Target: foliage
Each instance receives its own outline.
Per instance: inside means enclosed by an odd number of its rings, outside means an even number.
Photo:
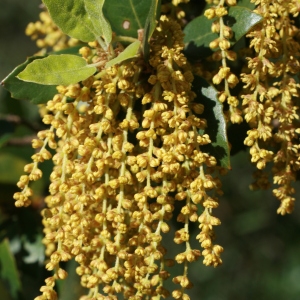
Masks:
[[[37,40],[40,51],[15,68],[1,83],[14,99],[31,101],[31,117],[26,118],[6,113],[0,121],[3,134],[0,139],[0,184],[9,187],[9,197],[13,193],[16,207],[32,207],[16,209],[1,202],[0,289],[7,299],[27,299],[24,278],[30,273],[26,268],[35,265],[30,274],[43,279],[45,273],[41,265],[46,259],[46,269],[50,272],[36,299],[105,299],[117,299],[121,294],[127,299],[158,299],[171,296],[176,299],[188,299],[198,297],[191,289],[198,277],[194,267],[202,256],[204,265],[217,267],[222,264],[223,247],[215,243],[214,227],[221,224],[222,214],[217,210],[223,192],[231,193],[225,180],[220,178],[235,166],[235,156],[242,157],[242,165],[247,161],[243,151],[247,150],[255,167],[252,190],[273,190],[273,195],[281,202],[277,212],[282,215],[292,213],[296,197],[294,185],[299,172],[299,59],[300,53],[299,2],[231,0],[210,1],[206,4],[188,0],[144,1],[85,0],[60,2],[45,0],[39,22],[27,24],[26,34]],[[255,214],[257,225],[251,219],[253,215],[250,210],[235,220],[237,236],[265,226],[267,213]],[[21,190],[16,192],[12,185],[15,181]],[[34,152],[26,146],[31,139]],[[222,244],[231,249],[226,240],[221,238]],[[37,121],[38,111],[44,123]],[[41,238],[41,222],[45,234]],[[76,290],[69,292],[76,281]],[[21,278],[17,268],[24,270]],[[41,250],[44,244],[46,257]],[[6,101],[12,101],[6,93]]]

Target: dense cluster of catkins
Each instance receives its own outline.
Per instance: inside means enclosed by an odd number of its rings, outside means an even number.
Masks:
[[[264,17],[263,21],[247,35],[250,39],[250,45],[254,50],[254,56],[248,58],[247,72],[241,74],[241,79],[245,86],[245,92],[242,96],[245,119],[250,125],[251,129],[247,132],[248,136],[245,140],[245,144],[250,147],[251,161],[255,163],[259,171],[255,174],[256,181],[252,188],[268,188],[267,174],[262,172],[268,162],[272,162],[273,183],[280,186],[272,192],[281,202],[277,212],[283,215],[292,212],[295,199],[292,195],[296,192],[291,184],[296,180],[296,172],[300,169],[299,118],[299,83],[297,83],[296,75],[300,70],[299,58],[300,54],[300,33],[290,16],[296,17],[300,10],[299,1],[255,1],[258,5],[255,11]]]
[[[203,146],[211,142],[204,129],[209,125],[201,116],[205,108],[191,89],[194,69],[190,65],[183,53],[183,35],[181,25],[175,20],[163,15],[150,41],[150,55],[148,63],[140,57],[106,68],[107,54],[95,41],[79,51],[88,63],[98,63],[98,71],[88,79],[73,85],[56,87],[58,92],[46,105],[47,112],[43,117],[43,122],[49,125],[49,129],[39,132],[38,138],[32,141],[33,148],[40,149],[32,156],[33,162],[25,166],[26,175],[21,176],[18,186],[23,190],[15,194],[16,206],[29,206],[32,193],[28,182],[38,180],[43,176],[38,164],[52,158],[54,166],[50,179],[49,195],[45,200],[47,207],[42,211],[45,236],[44,242],[49,260],[45,267],[54,272],[41,289],[42,295],[35,299],[58,299],[54,287],[56,279],[66,279],[67,273],[60,267],[60,263],[74,259],[78,264],[76,271],[81,278],[81,284],[89,290],[89,294],[80,299],[117,299],[119,293],[130,299],[159,299],[170,295],[162,284],[170,275],[167,268],[176,263],[183,265],[183,272],[172,280],[180,287],[171,293],[174,299],[190,299],[185,290],[193,286],[187,275],[188,264],[197,260],[202,256],[205,265],[217,266],[222,263],[220,255],[224,248],[213,243],[214,234],[213,228],[221,222],[212,213],[218,206],[218,196],[222,194],[216,158],[201,150]],[[231,29],[222,22],[228,8],[237,1],[219,1],[204,14],[208,18],[216,18],[211,31],[219,33],[219,38],[211,43],[211,49],[217,49],[210,59],[220,63],[219,69],[211,74],[211,82],[218,88],[220,101],[227,102],[229,109],[226,113],[228,122],[241,123],[244,117],[251,127],[244,143],[250,147],[251,159],[257,166],[256,181],[253,187],[269,187],[268,177],[262,171],[268,162],[273,162],[274,183],[280,185],[273,193],[281,202],[278,212],[282,214],[290,213],[294,203],[292,183],[300,166],[298,136],[300,132],[294,122],[298,117],[296,99],[299,88],[294,76],[299,70],[299,30],[293,24],[289,16],[298,14],[296,7],[298,1],[256,1],[256,12],[264,17],[263,22],[255,27],[248,35],[252,50],[242,74],[234,74],[227,65],[228,60],[234,61],[238,55],[230,49]],[[170,260],[162,241],[165,233],[169,232],[172,217],[182,224],[182,229],[175,231],[174,242],[185,245],[185,251]],[[48,15],[44,12],[42,16],[47,25],[31,23],[27,33],[33,35],[39,31],[46,34],[43,46],[53,46],[48,32],[43,32],[43,28],[50,28]],[[199,223],[198,238],[202,251],[190,247],[189,222]],[[234,95],[233,89],[241,80],[245,85],[242,95]],[[69,42],[53,27],[52,34],[64,45]],[[181,209],[179,215],[173,214],[174,204],[179,201]],[[115,49],[116,55],[122,51],[121,46]],[[55,149],[53,158],[48,148]],[[242,108],[238,99],[242,99]]]
[[[42,177],[38,164],[52,157],[47,147],[55,149],[56,153],[52,158],[55,166],[51,175],[50,195],[46,198],[47,208],[43,210],[46,252],[50,259],[46,266],[47,270],[54,270],[54,275],[46,280],[46,284],[41,290],[44,294],[38,299],[55,299],[54,279],[64,279],[68,274],[58,266],[60,262],[75,258],[79,265],[76,271],[81,277],[81,284],[90,289],[89,295],[81,299],[104,299],[104,295],[124,294],[126,298],[141,299],[145,294],[152,297],[168,296],[168,291],[163,288],[163,281],[170,276],[165,267],[175,263],[165,258],[166,250],[161,243],[163,235],[170,230],[169,220],[174,217],[184,225],[175,233],[174,242],[178,244],[185,243],[185,251],[176,256],[175,261],[184,265],[184,273],[174,278],[174,282],[180,285],[180,289],[173,291],[173,297],[177,299],[187,299],[183,289],[192,287],[187,275],[187,264],[198,259],[202,252],[197,249],[191,249],[189,241],[189,222],[199,222],[200,231],[197,237],[203,248],[202,254],[206,265],[216,266],[221,263],[220,254],[223,248],[212,243],[213,226],[219,225],[221,221],[212,215],[212,209],[218,207],[218,200],[211,195],[220,193],[220,180],[204,170],[213,168],[216,164],[215,158],[201,151],[201,146],[210,143],[209,135],[198,133],[199,129],[205,129],[206,121],[200,117],[204,107],[199,103],[194,102],[195,95],[191,90],[193,75],[183,53],[183,35],[180,25],[163,16],[152,38],[149,65],[145,66],[141,58],[110,67],[99,69],[98,73],[84,81],[74,85],[57,87],[58,93],[46,106],[48,113],[44,115],[43,122],[50,125],[50,129],[38,132],[38,139],[33,140],[33,147],[41,149],[32,157],[34,162],[25,167],[26,175],[22,176],[18,184],[23,190],[15,195],[16,206],[28,206],[31,193],[28,182]],[[90,47],[82,47],[79,52],[90,64],[106,59],[106,53],[95,43],[90,43]],[[182,208],[179,216],[173,216],[174,201],[181,201]],[[205,208],[199,211],[199,202]]]
[[[219,101],[228,103],[229,109],[226,113],[229,123],[240,123],[244,120],[251,126],[243,143],[250,147],[251,162],[255,163],[258,170],[254,174],[255,182],[251,185],[251,189],[267,189],[271,187],[269,171],[264,171],[269,162],[272,166],[273,183],[280,186],[273,190],[273,195],[281,201],[277,212],[282,215],[292,212],[295,199],[292,195],[296,192],[292,185],[296,178],[296,173],[300,169],[299,136],[300,132],[299,125],[299,85],[297,76],[300,70],[299,58],[300,54],[300,29],[295,24],[295,19],[298,15],[300,10],[299,0],[288,1],[279,0],[275,1],[265,0],[250,1],[256,4],[254,12],[262,16],[263,20],[252,29],[248,34],[249,47],[237,53],[232,50],[230,43],[234,37],[232,29],[224,23],[224,18],[228,13],[228,7],[236,5],[237,0],[217,1],[209,0],[210,4],[217,4],[205,11],[205,16],[210,19],[215,19],[211,27],[212,32],[220,34],[218,38],[210,43],[210,48],[215,51],[208,61],[220,62],[220,67],[218,71],[209,73],[204,69],[200,69],[200,74],[209,78],[219,91]],[[234,74],[228,66],[228,62],[246,57],[246,62],[240,74]],[[242,92],[236,96],[232,94],[239,81],[244,84]],[[238,98],[242,100],[241,107]],[[223,6],[226,1],[227,7]]]

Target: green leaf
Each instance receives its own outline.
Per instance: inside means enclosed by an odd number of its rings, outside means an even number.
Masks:
[[[238,0],[238,6],[241,7],[245,7],[253,11],[255,8],[257,6],[253,3],[249,1],[251,0]]]
[[[34,83],[30,82],[26,82],[19,79],[16,76],[26,68],[29,64],[35,60],[41,59],[42,57],[34,56],[36,57],[30,57],[22,64],[16,67],[1,83],[11,94],[11,97],[16,99],[23,100],[29,100],[34,104],[38,104],[45,103],[51,99],[57,92],[56,87],[51,85],[47,85],[47,86]]]
[[[60,55],[53,55],[46,57],[42,59],[34,60],[32,63],[28,64],[24,71],[21,72],[17,77],[22,80],[29,82],[33,82],[46,85],[65,85],[74,84],[85,79],[94,74],[96,70],[96,66],[89,66],[86,61],[82,58],[74,55],[66,54]]]
[[[209,47],[210,42],[214,40],[219,37],[218,34],[211,32],[212,20],[209,20],[203,15],[202,15],[190,21],[184,29],[184,35],[185,33],[184,39],[185,49],[186,55],[195,60],[201,58],[208,56],[213,52]]]
[[[107,68],[126,60],[132,58],[136,57],[138,53],[139,48],[141,44],[141,42],[140,41],[136,41],[131,44],[122,52],[115,58],[107,62],[106,65]]]
[[[217,95],[218,91],[212,86],[199,76],[195,76],[193,83],[193,89],[197,96],[195,101],[204,105],[204,111],[201,117],[207,120],[207,127],[204,131],[200,129],[199,134],[203,134],[204,132],[209,135],[212,142],[207,145],[201,146],[201,151],[207,152],[215,157],[219,166],[230,169],[230,152],[227,134],[225,117],[223,111],[223,107],[222,103],[218,100]]]
[[[57,26],[66,34],[81,41],[88,42],[96,40],[104,34],[101,27],[103,19],[96,19],[103,12],[92,11],[94,7],[102,7],[103,3],[102,4],[103,0],[75,0],[77,1],[71,0],[58,1],[56,0],[43,0],[49,12],[51,17]]]
[[[144,28],[148,15],[152,5],[152,1],[146,0],[107,0],[104,4],[103,10],[104,14],[109,21],[112,27],[112,30],[117,34],[115,35],[126,36],[137,38],[138,36],[138,30]]]
[[[232,29],[234,33],[234,37],[230,40],[232,45],[234,45],[239,39],[245,35],[257,24],[262,21],[263,17],[260,15],[253,12],[249,9],[245,7],[237,6],[233,6],[235,7],[230,7],[228,13],[229,14],[224,17],[224,23]]]
[[[184,31],[185,35],[184,39],[185,47],[186,54],[192,59],[198,59],[206,57],[212,53],[212,51],[209,47],[210,42],[211,42],[220,36],[215,33],[211,32],[211,25],[215,19],[209,20],[203,15],[201,15],[193,20],[185,27]],[[253,26],[262,21],[262,16],[258,15],[247,8],[242,6],[234,6],[229,8],[228,13],[224,18],[224,24],[230,27],[234,33],[234,37],[230,41],[232,47],[241,37],[242,37],[249,32]]]
[[[46,56],[34,56],[28,58],[25,62],[15,68],[1,83],[11,94],[11,97],[20,100],[27,100],[35,104],[41,104],[45,103],[51,99],[57,92],[55,85],[43,85],[35,83],[30,82],[26,82],[17,78],[16,76],[25,69],[28,64],[37,59],[43,58]],[[49,53],[49,55],[68,54],[72,54],[80,56],[79,50],[83,45],[80,45]]]
[[[93,25],[97,32],[101,32],[107,45],[111,42],[112,38],[112,32],[111,27],[109,23],[104,16],[102,11],[105,0],[84,0],[86,10],[93,24]]]
[[[151,6],[146,22],[144,30],[143,43],[144,60],[148,60],[149,52],[150,51],[149,47],[149,43],[156,26],[156,22],[158,19],[160,15],[161,1],[159,0],[154,0],[150,1],[152,2]]]
[[[1,267],[0,269],[1,277],[3,280],[9,287],[10,294],[13,298],[14,299],[18,299],[18,294],[21,290],[21,283],[19,278],[15,260],[11,252],[9,247],[9,243],[7,239],[4,239],[0,244],[0,263]]]

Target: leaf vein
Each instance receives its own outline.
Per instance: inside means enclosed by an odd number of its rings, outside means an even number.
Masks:
[[[133,0],[128,1],[130,2],[130,6],[131,6],[133,12],[138,24],[139,28],[143,28],[143,26],[142,26],[137,14],[133,4],[132,1]]]

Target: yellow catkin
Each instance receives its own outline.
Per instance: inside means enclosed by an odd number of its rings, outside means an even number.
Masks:
[[[164,282],[170,275],[166,269],[166,250],[161,243],[165,233],[169,232],[171,226],[169,222],[172,217],[183,223],[183,227],[175,233],[174,240],[176,244],[185,243],[185,251],[175,256],[175,262],[184,265],[183,274],[172,280],[182,287],[172,294],[180,293],[185,300],[188,296],[184,291],[193,285],[188,278],[188,265],[203,255],[205,264],[216,266],[222,262],[220,258],[222,247],[212,244],[213,227],[219,225],[221,221],[212,215],[212,210],[218,206],[218,200],[214,195],[220,191],[220,180],[205,171],[216,166],[216,158],[201,151],[201,146],[211,142],[208,134],[198,135],[199,130],[205,130],[206,121],[198,117],[204,110],[203,104],[194,102],[196,95],[191,91],[193,78],[191,67],[183,53],[183,34],[180,23],[163,15],[153,35],[154,42],[150,43],[150,53],[147,80],[142,80],[141,57],[108,68],[104,67],[107,56],[97,43],[89,43],[90,48],[82,47],[78,52],[89,62],[98,62],[98,73],[78,84],[57,87],[58,93],[47,103],[43,121],[51,127],[47,130],[40,132],[32,144],[34,148],[39,149],[33,157],[33,163],[24,168],[28,175],[21,176],[18,186],[23,190],[15,194],[16,206],[29,206],[32,193],[28,182],[38,180],[42,175],[38,164],[47,159],[52,159],[54,167],[50,177],[49,195],[45,200],[47,207],[42,212],[45,237],[43,241],[49,260],[45,267],[54,274],[45,280],[45,285],[41,289],[42,295],[35,299],[56,299],[56,293],[53,288],[56,280],[66,278],[68,273],[60,268],[60,262],[74,258],[79,265],[76,270],[81,279],[81,284],[90,291],[86,299],[109,297],[114,300],[116,295],[122,293],[125,298],[146,296],[153,297],[160,296],[167,297],[171,294],[164,287]],[[200,228],[199,241],[204,250],[192,249],[190,245],[189,222],[198,222]],[[178,216],[172,216],[175,201],[182,202],[182,209]],[[202,214],[197,211],[199,202],[205,207]],[[47,147],[54,149],[56,153],[52,157]],[[43,14],[44,22],[49,21],[48,16]]]
[[[45,281],[36,300],[57,299],[54,282],[67,278],[67,272],[61,268],[61,263],[73,259],[78,263],[76,271],[88,293],[80,299],[118,299],[121,293],[125,299],[158,299],[162,298],[189,299],[187,290],[192,287],[188,272],[190,264],[202,257],[204,265],[216,267],[222,263],[221,255],[223,248],[214,242],[214,228],[222,223],[213,213],[219,205],[218,196],[222,195],[220,174],[225,172],[218,167],[216,158],[205,151],[204,146],[212,142],[207,130],[207,121],[201,117],[206,108],[192,89],[194,74],[200,75],[217,87],[220,102],[225,102],[229,110],[225,112],[228,122],[240,124],[243,119],[250,125],[244,144],[250,148],[251,162],[256,163],[255,181],[251,188],[268,188],[270,184],[264,169],[268,163],[272,164],[273,183],[279,186],[272,192],[281,201],[277,212],[283,215],[292,211],[295,199],[292,185],[300,165],[298,136],[300,132],[294,121],[299,119],[296,100],[299,96],[299,86],[294,77],[299,71],[298,53],[300,49],[299,32],[292,20],[298,13],[296,0],[285,1],[255,0],[255,13],[262,15],[264,19],[247,34],[250,45],[246,65],[240,75],[233,73],[227,61],[236,61],[239,54],[230,49],[233,36],[232,29],[223,22],[230,8],[238,3],[233,0],[215,0],[205,1],[210,5],[203,15],[213,20],[211,31],[219,36],[209,44],[216,51],[207,61],[217,63],[218,68],[208,72],[204,65],[191,66],[184,53],[183,32],[184,14],[181,8],[189,0],[175,0],[162,6],[163,13],[150,40],[148,62],[139,56],[110,67],[105,66],[110,57],[117,57],[124,49],[119,44],[105,52],[95,40],[80,48],[79,53],[88,63],[97,65],[97,72],[86,80],[67,86],[56,86],[57,93],[40,112],[48,129],[39,132],[31,144],[36,151],[17,184],[21,191],[14,194],[15,204],[19,207],[30,205],[32,194],[30,182],[39,180],[43,175],[39,165],[46,160],[52,160],[53,164],[48,195],[45,199],[46,207],[42,210],[47,260],[46,269],[54,272]],[[40,21],[28,25],[25,33],[36,40],[39,47],[45,50],[49,47],[57,51],[78,42],[63,35],[55,25],[47,12],[41,12]],[[184,246],[182,251],[172,258],[167,258],[167,251],[162,242],[172,226],[172,218],[182,225],[174,234],[173,242]],[[182,272],[171,280],[179,287],[169,292],[163,282],[171,276],[167,268],[175,264],[182,264]],[[191,248],[190,222],[198,224],[199,247]],[[240,80],[244,85],[241,95],[235,95],[233,91]],[[181,209],[175,216],[175,206]]]
[[[292,182],[296,180],[296,173],[299,168],[299,142],[294,121],[298,119],[296,100],[299,96],[299,86],[293,76],[299,71],[300,65],[293,53],[299,51],[300,45],[296,37],[299,33],[299,29],[294,26],[291,17],[297,15],[297,0],[284,3],[280,1],[256,1],[256,12],[264,17],[263,22],[257,25],[247,36],[250,40],[250,47],[254,49],[255,56],[248,59],[249,73],[242,73],[241,78],[247,92],[242,95],[245,118],[251,128],[247,133],[248,135],[244,142],[250,149],[251,161],[255,163],[259,170],[263,170],[269,162],[273,164],[273,183],[280,186],[272,191],[281,202],[277,212],[282,215],[292,212],[295,200]],[[269,188],[268,179],[264,171],[254,173],[255,181],[251,188]],[[273,149],[274,143],[277,144],[275,152]],[[276,62],[271,60],[276,56]]]
[[[207,9],[204,14],[206,18],[211,19],[215,18],[211,28],[212,32],[216,33],[220,36],[209,44],[210,48],[218,50],[209,58],[214,61],[220,61],[220,66],[218,71],[213,76],[211,80],[214,85],[219,89],[219,98],[221,102],[227,101],[229,105],[229,110],[225,113],[228,115],[228,119],[233,123],[241,123],[243,120],[241,110],[238,108],[239,102],[238,98],[232,94],[232,89],[238,84],[239,80],[237,76],[232,72],[228,66],[228,60],[232,61],[236,60],[235,52],[231,51],[231,40],[233,37],[233,33],[231,28],[225,25],[224,18],[228,13],[228,7],[236,5],[236,1],[229,1],[219,0],[217,4]],[[204,74],[198,74],[202,76]]]

